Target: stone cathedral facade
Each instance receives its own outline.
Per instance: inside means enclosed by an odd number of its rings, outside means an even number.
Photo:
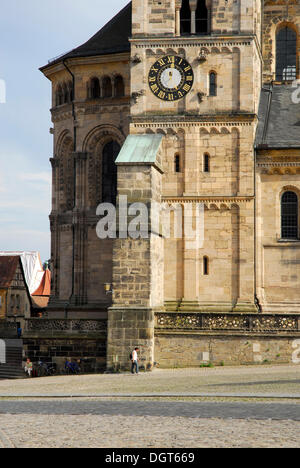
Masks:
[[[51,162],[53,170],[53,191],[51,221],[52,245],[51,249],[52,291],[48,312],[48,319],[98,320],[107,323],[106,361],[108,368],[126,368],[131,347],[139,345],[145,367],[151,369],[155,362],[162,366],[195,365],[205,361],[233,363],[290,360],[300,333],[300,232],[299,228],[300,166],[300,105],[299,74],[300,0],[134,0],[87,42],[40,69],[53,85],[52,109],[54,152]],[[116,238],[99,239],[97,207],[104,202],[118,205],[121,196],[130,203],[142,203],[149,208],[155,203],[170,208],[180,205],[183,215],[181,236],[164,236],[160,229],[147,228],[147,235],[134,239],[117,230]],[[199,244],[190,242],[186,235],[186,226],[195,224],[196,208],[201,205],[203,239]]]

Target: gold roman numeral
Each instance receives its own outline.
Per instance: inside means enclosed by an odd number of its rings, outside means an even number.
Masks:
[[[187,84],[185,84],[182,89],[187,92],[189,92],[191,88],[191,86]]]
[[[158,84],[154,84],[150,86],[152,87],[151,88],[154,93],[157,93],[159,90],[158,86],[156,85]]]

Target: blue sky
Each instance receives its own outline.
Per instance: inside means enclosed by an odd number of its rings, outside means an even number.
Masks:
[[[0,103],[0,250],[39,250],[43,261],[50,257],[50,234],[48,217],[51,209],[51,169],[49,159],[53,154],[52,137],[48,131],[52,125],[50,117],[50,83],[39,70],[48,60],[72,49],[85,42],[130,1],[127,0],[50,0],[3,0],[1,4],[0,29],[0,91],[4,81],[6,90],[6,103]]]

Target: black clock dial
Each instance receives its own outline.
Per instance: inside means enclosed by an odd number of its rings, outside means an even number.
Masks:
[[[192,67],[186,60],[181,57],[172,55],[167,55],[154,63],[149,72],[148,80],[150,88],[154,95],[160,99],[166,101],[175,101],[184,98],[186,95],[192,88],[194,80],[194,75]]]

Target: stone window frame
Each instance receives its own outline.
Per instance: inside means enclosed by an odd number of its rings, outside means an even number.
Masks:
[[[175,153],[174,158],[174,172],[177,174],[182,172],[181,169],[181,157],[179,153]]]
[[[119,99],[126,96],[126,85],[124,77],[120,72],[116,74],[107,74],[100,76],[93,75],[88,79],[87,86],[87,99],[110,99],[115,98]],[[99,91],[98,95],[93,95],[93,81],[98,79],[99,85]],[[118,81],[122,80],[122,93],[118,93],[117,90]],[[110,92],[105,92],[105,79],[109,84]]]
[[[73,100],[73,86],[71,81],[67,81],[69,82],[63,81],[65,82],[61,82],[56,85],[55,96],[55,106],[58,107],[66,104],[70,104]]]
[[[209,276],[210,272],[210,263],[209,258],[206,254],[204,257],[203,255],[203,276]]]
[[[280,210],[281,210],[280,214],[281,234],[281,239],[284,240],[299,240],[299,195],[293,190],[286,190],[281,194],[280,201]],[[294,215],[293,213],[294,218],[296,216],[297,233],[296,236],[283,235],[283,230],[290,226],[288,226],[283,224],[283,199],[286,194],[294,194],[296,198],[295,205],[296,209]]]
[[[211,172],[211,157],[209,153],[207,152],[206,151],[203,155],[203,173],[208,174]]]
[[[208,97],[217,97],[218,93],[218,72],[217,74],[216,70],[210,70],[208,76]],[[214,76],[214,83],[212,83],[212,76]]]
[[[299,76],[299,57],[300,43],[298,27],[294,23],[288,22],[285,21],[277,25],[276,29],[275,30],[274,43],[275,51],[274,56],[275,68],[274,73],[275,77],[275,81],[278,82],[284,83],[285,82],[291,82],[298,78]],[[278,80],[277,77],[277,37],[280,31],[285,28],[288,28],[295,32],[296,36],[296,76],[290,80],[287,79],[283,80]]]
[[[117,74],[114,78],[113,83],[113,96],[117,98],[120,98],[125,97],[125,81],[122,75],[121,74]],[[118,87],[121,86],[122,86],[122,92],[120,93],[118,93]]]
[[[88,90],[88,97],[91,99],[96,99],[101,98],[101,84],[100,80],[97,76],[93,76],[89,81]]]
[[[277,234],[276,237],[278,242],[300,242],[300,188],[292,185],[283,186],[277,195],[276,212],[276,230]],[[298,233],[297,238],[283,238],[282,235],[282,204],[281,206],[282,196],[287,192],[293,192],[297,195],[298,199]]]
[[[211,0],[177,0],[176,5],[176,36],[205,35],[209,35],[211,31]],[[197,16],[197,12],[201,9],[200,2],[203,2],[207,10],[207,18],[203,19]],[[198,27],[197,31],[197,25],[200,21],[204,21],[204,19],[207,23],[206,32],[200,31]],[[183,32],[183,24],[186,23],[186,26]],[[190,13],[189,17],[187,14],[188,10]],[[185,15],[183,18],[183,14]]]

